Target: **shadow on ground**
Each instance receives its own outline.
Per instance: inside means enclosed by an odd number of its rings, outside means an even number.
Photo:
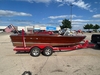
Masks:
[[[95,46],[93,49],[96,50],[100,50],[100,46],[96,45]]]

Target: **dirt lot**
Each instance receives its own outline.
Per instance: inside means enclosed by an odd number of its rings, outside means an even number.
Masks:
[[[14,46],[13,48],[9,35],[11,34],[1,33],[0,34],[0,75],[25,75],[23,74],[25,71],[29,71],[33,74],[31,75],[100,75],[100,49],[98,48],[93,48],[81,49],[72,51],[64,52],[57,52],[53,53],[53,55],[49,57],[48,57],[41,55],[38,57],[33,57],[28,54],[30,53],[24,53],[16,54],[15,50],[14,52],[13,50]],[[83,35],[87,35],[86,40],[89,40],[90,42],[91,33],[86,33]]]

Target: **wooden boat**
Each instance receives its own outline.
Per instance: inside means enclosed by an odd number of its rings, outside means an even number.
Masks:
[[[83,39],[85,39],[86,36],[79,36],[81,35],[73,36],[65,36],[59,35],[61,36],[57,35],[53,35],[49,34],[51,35],[47,34],[26,34],[24,35],[16,34],[14,35],[10,35],[10,36],[13,46],[23,46],[23,37],[26,45],[26,47],[30,47],[36,44],[48,44],[52,46],[67,46],[76,45],[80,43]]]

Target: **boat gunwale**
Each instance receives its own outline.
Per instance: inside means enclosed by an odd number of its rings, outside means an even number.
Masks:
[[[84,35],[74,35],[70,36],[58,35],[45,35],[41,34],[43,35],[37,34],[34,35],[34,34],[31,35],[24,35],[25,38],[25,36],[43,36],[56,37],[87,37]],[[13,34],[9,36],[23,36],[23,35],[19,35],[20,34],[14,35]]]

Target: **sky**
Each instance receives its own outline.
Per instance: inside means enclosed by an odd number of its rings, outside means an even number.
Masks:
[[[36,25],[45,26],[57,26],[57,27],[63,24],[61,23],[64,19],[68,19],[68,20],[72,21],[72,29],[82,29],[84,25],[89,24],[93,24],[93,25],[97,24],[100,25],[100,0],[0,0],[0,26],[7,26],[11,24],[13,24],[15,26],[32,26]]]

